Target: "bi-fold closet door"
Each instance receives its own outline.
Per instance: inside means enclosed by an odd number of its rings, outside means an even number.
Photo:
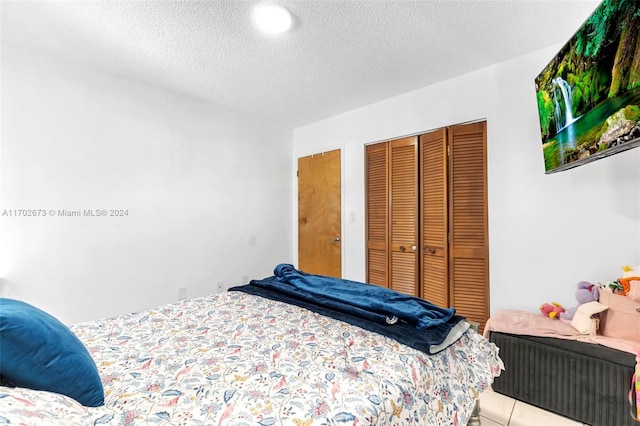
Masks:
[[[417,137],[410,137],[372,145],[366,147],[366,158],[367,238],[367,282],[412,295],[419,295],[419,284],[418,277],[419,261],[418,234],[419,230],[418,209],[418,156]]]
[[[366,146],[367,268],[368,282],[426,299],[441,306],[453,306],[468,319],[484,324],[488,317],[489,303],[486,161],[486,122],[451,126],[416,136]]]

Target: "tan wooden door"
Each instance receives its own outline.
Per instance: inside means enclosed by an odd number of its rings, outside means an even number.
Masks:
[[[488,319],[489,311],[488,218],[486,163],[486,121],[471,124],[452,126],[449,132],[449,151],[450,155],[449,186],[450,205],[449,210],[450,254],[449,258],[450,288],[450,304],[456,308],[459,314],[471,321],[478,322],[482,328]]]
[[[342,274],[341,253],[342,238],[341,233],[341,155],[340,150],[332,151],[300,158],[298,160],[298,268],[306,272],[340,278]]]
[[[434,131],[420,135],[421,179],[421,234],[422,238],[421,265],[422,282],[421,297],[440,306],[449,307],[448,246],[448,224],[447,159],[447,128]]]
[[[419,297],[418,274],[418,220],[418,150],[417,137],[410,137],[389,141],[389,162],[390,166],[389,175],[390,205],[389,210],[390,218],[389,222],[390,244],[390,288],[399,292]]]

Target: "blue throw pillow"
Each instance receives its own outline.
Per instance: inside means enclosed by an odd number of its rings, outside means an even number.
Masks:
[[[104,404],[104,393],[102,383],[95,362],[83,344],[67,326],[49,314],[27,303],[12,299],[0,298],[0,374],[15,386],[60,393],[68,396],[87,406],[95,407]]]

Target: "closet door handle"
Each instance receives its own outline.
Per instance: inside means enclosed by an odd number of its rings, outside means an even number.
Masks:
[[[404,252],[406,251],[406,247],[402,245],[398,248],[400,248],[400,251]]]

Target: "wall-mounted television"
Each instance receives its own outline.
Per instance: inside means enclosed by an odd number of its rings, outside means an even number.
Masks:
[[[640,30],[640,3],[632,0],[604,0],[535,79],[540,127],[546,174],[569,169],[640,145],[640,41],[638,37]]]

